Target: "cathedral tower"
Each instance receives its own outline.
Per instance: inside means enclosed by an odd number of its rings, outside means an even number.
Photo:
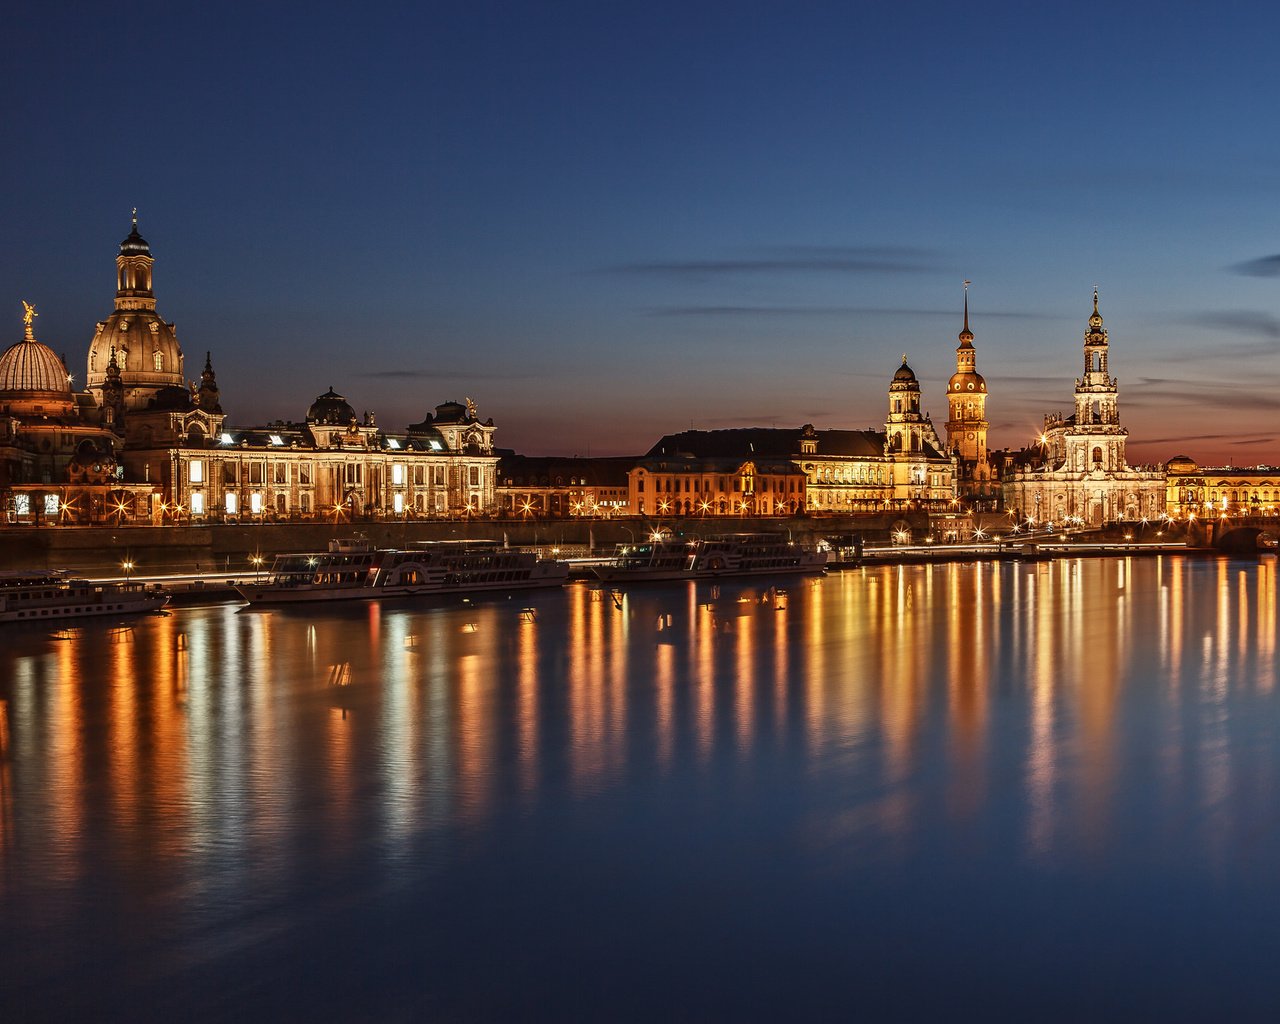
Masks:
[[[126,411],[150,407],[163,389],[184,388],[183,355],[172,323],[166,323],[156,312],[156,301],[152,288],[152,270],[154,262],[148,243],[139,235],[135,210],[131,233],[121,242],[117,259],[117,288],[114,310],[97,328],[88,352],[87,387],[102,402],[113,347],[123,393],[123,406]]]
[[[958,337],[956,369],[948,384],[949,417],[946,426],[948,451],[957,453],[962,464],[986,463],[987,458],[987,437],[988,423],[985,417],[986,384],[984,378],[976,370],[976,352],[973,345],[974,336],[969,327],[967,293],[969,281],[965,283],[963,328]]]

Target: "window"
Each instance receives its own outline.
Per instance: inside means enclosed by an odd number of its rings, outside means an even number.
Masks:
[[[238,499],[236,493],[228,491],[225,495],[225,502],[224,507],[227,515],[235,515],[238,509]]]
[[[425,467],[421,466],[415,466],[413,469],[413,481],[416,486],[420,486],[424,485],[425,479]]]
[[[443,486],[445,481],[444,476],[444,466],[435,466],[433,469],[433,483],[437,486]]]
[[[159,351],[155,351],[153,354],[153,364],[154,370],[158,372],[163,371],[164,367],[164,361],[163,354]]]
[[[14,510],[16,515],[23,516],[29,516],[31,513],[31,503],[29,494],[19,493],[14,496]]]
[[[281,435],[277,434],[270,434],[268,439],[271,446],[284,446],[284,441]]]
[[[224,445],[230,445],[234,444],[234,440],[231,434],[225,431],[220,434],[219,442]]]
[[[480,467],[476,466],[471,466],[469,469],[469,482],[470,486],[479,486],[480,482]]]
[[[402,514],[404,511],[404,495],[401,493],[396,493],[393,497],[393,506],[395,514]]]
[[[250,510],[253,515],[261,514],[263,505],[261,492],[255,491],[250,494]]]
[[[262,462],[250,462],[249,469],[249,480],[252,485],[261,485],[264,480],[264,466]]]
[[[289,467],[288,463],[282,462],[275,462],[273,465],[273,483],[279,485],[287,485],[289,481]]]
[[[299,503],[300,511],[305,514],[309,514],[311,510],[311,497],[309,493],[304,493],[299,496]]]
[[[46,516],[57,516],[59,509],[59,496],[56,494],[46,494],[44,497],[44,512]]]
[[[192,460],[189,465],[189,481],[194,484],[204,482],[204,462],[201,460]]]
[[[303,462],[298,464],[298,484],[308,486],[312,484],[312,465],[308,462]]]
[[[191,495],[191,514],[195,516],[201,516],[205,514],[205,497],[202,491],[193,491]]]
[[[223,481],[227,484],[234,484],[238,482],[238,468],[237,463],[227,462],[223,464]]]
[[[403,464],[393,464],[392,469],[392,484],[398,486],[405,484],[405,468]]]

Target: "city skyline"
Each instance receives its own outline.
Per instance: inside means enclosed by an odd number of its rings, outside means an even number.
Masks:
[[[173,322],[189,359],[210,349],[234,424],[298,418],[329,385],[392,428],[418,420],[439,402],[471,396],[498,427],[497,444],[529,453],[636,454],[671,430],[759,425],[865,428],[884,422],[886,387],[904,351],[923,384],[924,408],[941,429],[967,277],[979,371],[988,379],[992,447],[1030,444],[1047,413],[1067,411],[1095,283],[1109,331],[1131,461],[1280,462],[1280,444],[1271,428],[1279,346],[1276,219],[1267,213],[1280,146],[1249,127],[1248,98],[1271,93],[1277,74],[1261,53],[1277,15],[1262,6],[1217,13],[1212,24],[1144,7],[998,18],[999,9],[876,11],[755,9],[736,19],[714,9],[650,8],[641,14],[495,7],[368,13],[354,38],[340,19],[263,11],[250,34],[229,18],[159,9],[129,25],[102,14],[22,11],[16,28],[27,43],[3,74],[21,113],[22,158],[2,171],[11,233],[0,273],[14,315],[4,344],[19,340],[21,299],[40,308],[37,332],[81,381],[94,323],[110,312],[114,252],[133,206],[155,254],[158,312]],[[103,52],[147,73],[106,89]]]

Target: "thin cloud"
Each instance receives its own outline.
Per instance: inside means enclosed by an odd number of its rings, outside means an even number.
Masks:
[[[428,369],[389,369],[385,370],[357,372],[353,376],[376,379],[409,379],[497,381],[510,380],[525,380],[534,379],[537,375],[530,372],[480,372]]]
[[[693,305],[687,306],[653,307],[643,310],[643,315],[658,317],[772,316],[786,317],[797,316],[849,316],[854,315],[921,316],[955,319],[959,318],[957,310],[881,307],[841,306],[774,306],[752,305]],[[1002,311],[973,314],[975,324],[986,318],[996,319],[1059,320],[1070,319],[1066,316],[1024,311]]]
[[[597,268],[596,272],[619,274],[700,278],[712,276],[767,273],[916,273],[935,271],[937,254],[928,250],[897,246],[861,247],[837,246],[780,246],[757,250],[757,255],[743,258],[644,261]]]
[[[1255,259],[1236,264],[1229,268],[1232,272],[1246,276],[1263,277],[1275,277],[1280,276],[1280,253]]]
[[[1185,322],[1211,329],[1221,329],[1243,334],[1258,336],[1280,341],[1280,320],[1268,313],[1251,311],[1208,311],[1183,318]]]

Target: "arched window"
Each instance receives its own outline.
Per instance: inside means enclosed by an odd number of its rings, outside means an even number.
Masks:
[[[153,353],[153,364],[155,371],[159,372],[164,370],[164,358],[162,353],[158,350]]]
[[[1092,454],[1092,457],[1094,464],[1101,464],[1103,460],[1102,447],[1094,447]]]

